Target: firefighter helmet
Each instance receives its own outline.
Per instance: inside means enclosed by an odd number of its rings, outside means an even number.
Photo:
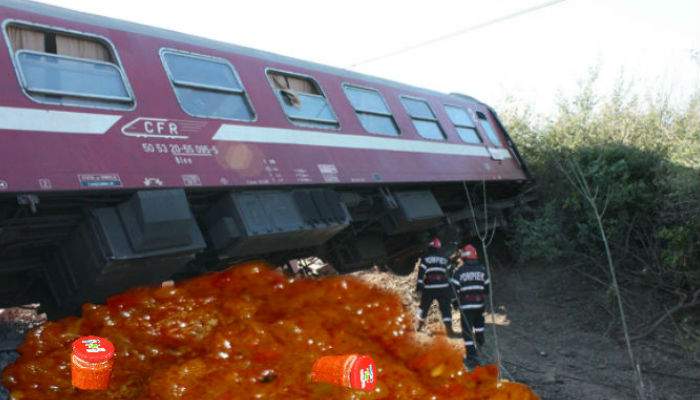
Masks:
[[[439,238],[435,237],[429,242],[429,247],[435,248],[436,249],[440,249],[442,246],[442,244]]]
[[[465,245],[460,251],[460,257],[463,259],[473,260],[477,260],[478,258],[478,254],[476,249],[473,245],[469,244]]]

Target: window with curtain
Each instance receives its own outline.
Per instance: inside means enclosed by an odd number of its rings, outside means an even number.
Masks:
[[[415,127],[419,134],[426,139],[439,140],[444,140],[445,138],[444,132],[430,106],[425,100],[408,97],[401,97],[401,101],[412,120]]]
[[[184,111],[191,115],[201,117],[251,121],[256,117],[251,104],[233,66],[227,60],[213,57],[170,51],[164,51],[162,55],[164,65],[172,83],[178,100]]]
[[[15,53],[21,50],[27,50],[91,60],[114,63],[114,61],[108,48],[102,43],[94,39],[64,34],[60,32],[56,32],[17,25],[9,25],[7,28],[7,34],[10,39],[10,43]]]
[[[400,132],[394,118],[383,97],[378,91],[371,89],[349,85],[345,85],[344,90],[348,99],[353,107],[364,129],[371,133],[385,135],[398,136]]]
[[[326,128],[337,128],[339,124],[335,114],[316,81],[309,77],[283,72],[270,70],[267,74],[274,91],[285,113],[292,122],[298,125],[303,126]]]
[[[484,132],[487,136],[492,144],[498,147],[503,147],[500,139],[495,131],[492,126],[486,115],[480,112],[476,112],[477,116],[480,125]]]
[[[445,105],[445,109],[459,136],[464,142],[474,144],[481,144],[482,140],[477,131],[476,126],[466,109],[458,107]]]
[[[107,46],[100,41],[91,37],[83,37],[73,34],[30,26],[9,24],[7,28],[7,33],[23,87],[28,94],[36,100],[53,104],[127,109],[133,106],[134,100],[125,80],[123,72]]]

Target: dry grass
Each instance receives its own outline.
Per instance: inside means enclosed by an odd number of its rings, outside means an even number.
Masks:
[[[389,272],[381,271],[376,267],[369,270],[356,272],[351,275],[367,282],[372,285],[394,293],[400,297],[403,304],[414,319],[414,326],[416,326],[415,317],[418,311],[419,299],[416,293],[417,271],[417,267],[410,275],[404,276],[395,275]],[[446,334],[437,303],[438,302],[434,302],[429,311],[426,323],[426,327],[415,335],[417,342],[424,343],[430,341],[436,335],[445,336]],[[459,331],[460,321],[460,317],[458,311],[452,310],[453,326],[456,331]],[[461,339],[448,339],[449,343],[460,349],[464,347]]]

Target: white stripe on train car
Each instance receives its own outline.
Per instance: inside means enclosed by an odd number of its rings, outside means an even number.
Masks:
[[[503,148],[489,148],[488,150],[490,153],[493,159],[497,160],[501,160],[511,158],[510,152],[507,149]]]
[[[300,129],[289,129],[223,124],[212,139],[222,141],[234,141],[260,143],[285,144],[375,150],[453,155],[492,157],[490,152],[484,146],[477,146],[425,141],[390,138],[386,137],[331,133]],[[505,149],[498,149],[504,151],[504,158],[510,158],[510,153]]]
[[[0,130],[10,130],[78,134],[93,134],[100,135],[106,133],[121,117],[120,115],[98,114],[93,113],[71,112],[25,108],[4,107],[0,107]]]

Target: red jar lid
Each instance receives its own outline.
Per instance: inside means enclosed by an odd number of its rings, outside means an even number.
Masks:
[[[107,339],[95,336],[85,336],[79,338],[73,342],[72,347],[73,355],[86,362],[93,363],[100,363],[108,361],[114,357],[115,351],[114,345]]]

